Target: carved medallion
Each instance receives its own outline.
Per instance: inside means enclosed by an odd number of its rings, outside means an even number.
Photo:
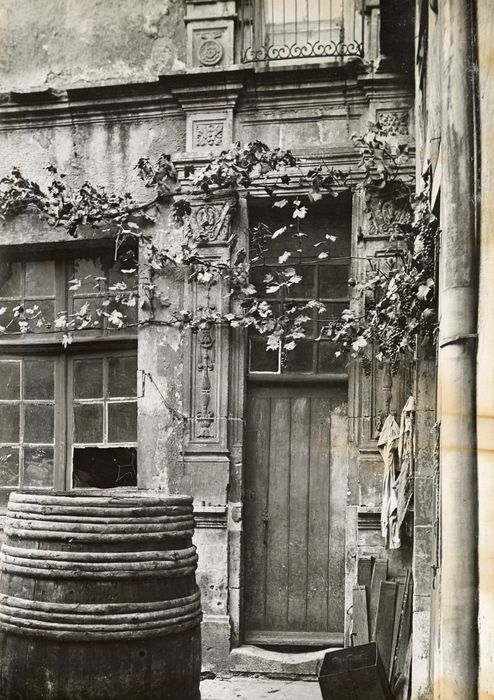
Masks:
[[[217,38],[209,37],[204,39],[200,45],[199,44],[197,55],[199,60],[202,65],[209,66],[217,65],[221,60],[223,56],[223,47]]]

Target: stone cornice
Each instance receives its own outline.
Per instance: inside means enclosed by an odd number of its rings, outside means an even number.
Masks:
[[[44,90],[21,93],[15,92],[0,96],[0,130],[7,130],[70,125],[75,123],[119,121],[128,121],[164,116],[182,116],[182,111],[169,91],[165,91],[158,81],[151,83],[111,85],[72,88],[65,91],[55,91]]]
[[[212,70],[196,69],[172,72],[149,82],[75,86],[62,92],[44,88],[25,92],[15,91],[0,96],[0,130],[47,127],[89,122],[129,121],[168,116],[183,116],[183,109],[219,109],[218,104],[231,109],[236,104],[239,112],[252,109],[315,106],[341,108],[346,105],[363,106],[371,100],[413,99],[408,78],[390,74],[366,72],[362,66],[354,62],[342,65],[326,64],[295,66],[276,65],[268,67],[245,65]]]

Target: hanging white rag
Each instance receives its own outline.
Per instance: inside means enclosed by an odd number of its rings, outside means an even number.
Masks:
[[[383,493],[381,513],[381,532],[387,547],[395,548],[400,546],[399,532],[397,532],[397,507],[398,503],[395,487],[398,455],[397,454],[398,442],[400,435],[400,429],[393,415],[388,415],[384,423],[379,436],[377,446],[384,462],[383,485]]]

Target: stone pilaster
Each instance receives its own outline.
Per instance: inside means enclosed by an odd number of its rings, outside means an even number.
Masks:
[[[208,84],[203,80],[201,84],[193,88],[173,88],[172,93],[183,109],[186,116],[186,152],[197,154],[211,154],[230,147],[233,140],[233,112],[242,84],[238,82],[223,82],[219,84],[215,82]]]

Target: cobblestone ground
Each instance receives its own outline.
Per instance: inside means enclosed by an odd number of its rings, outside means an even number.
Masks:
[[[223,679],[217,678],[213,680],[203,680],[201,684],[201,700],[321,700],[321,695],[318,683],[311,681],[299,681],[275,680],[246,677],[233,677]]]

